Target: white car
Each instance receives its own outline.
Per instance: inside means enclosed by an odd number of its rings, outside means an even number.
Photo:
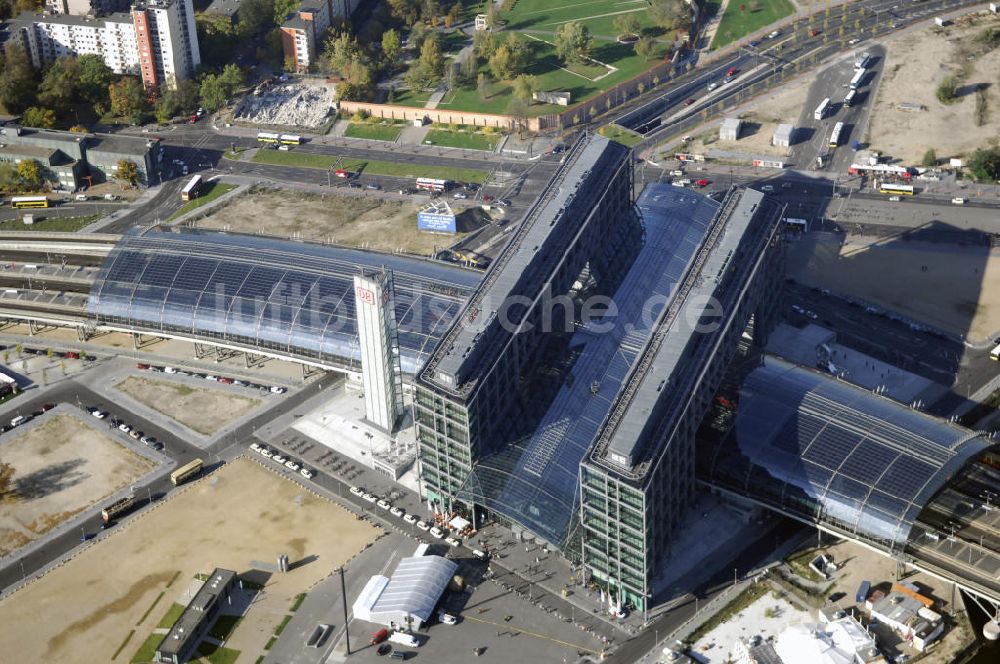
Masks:
[[[848,45],[852,45],[857,44],[860,40],[857,38],[853,38],[847,42]]]
[[[179,371],[177,369],[169,366],[165,366],[163,370],[165,372],[163,373],[171,374],[175,374]]]
[[[363,500],[367,502],[375,504],[378,499],[375,495],[368,493],[364,493],[362,496]]]
[[[774,39],[780,35],[780,31],[776,30],[775,30],[768,35],[768,39]]]
[[[444,539],[446,535],[444,531],[439,528],[435,526],[435,527],[430,528],[430,534],[434,537],[438,539]]]
[[[670,172],[670,175],[674,177],[683,177],[685,173],[681,170],[674,170]]]
[[[124,423],[123,423],[118,426],[119,430],[125,433],[130,433],[132,429],[131,428],[128,424]]]
[[[287,391],[285,387],[279,386],[273,386],[271,387],[270,388],[270,392],[274,393],[279,394],[285,393]]]
[[[443,624],[450,625],[454,625],[458,622],[456,617],[450,614],[441,611],[438,615],[439,621]]]
[[[406,523],[410,524],[414,524],[418,521],[417,517],[411,514],[405,514],[401,517]]]
[[[92,416],[98,419],[103,419],[107,417],[107,412],[102,411],[98,409],[95,409],[91,411]]]
[[[428,531],[430,527],[428,524],[421,520],[419,520],[416,524],[417,528],[423,531]]]
[[[458,199],[467,199],[468,195],[466,193],[462,192],[456,192],[453,197],[453,198]]]
[[[251,443],[250,448],[250,450],[258,452],[260,451],[260,445],[257,443]]]
[[[299,471],[301,475],[307,479],[310,479],[314,477],[314,473],[310,470],[306,468],[303,468]]]
[[[453,537],[446,537],[445,540],[449,545],[453,547],[457,547],[461,545],[461,540]]]
[[[285,461],[284,465],[288,468],[293,471],[300,471],[300,466],[292,460],[288,459],[290,460]]]
[[[712,91],[716,89],[718,87],[719,83],[715,82],[711,82],[707,87],[708,91]]]
[[[356,496],[361,496],[364,494],[364,490],[362,488],[355,486],[351,486],[349,490],[351,494],[355,495]]]
[[[218,381],[218,377],[210,374],[205,376],[205,380],[213,382],[217,382]]]
[[[405,512],[404,510],[398,507],[392,506],[389,510],[391,515],[398,517],[398,518],[403,516]]]
[[[279,453],[275,453],[273,457],[272,457],[275,462],[279,464],[284,465],[287,460],[285,457],[284,457]]]
[[[260,449],[260,454],[266,458],[271,458],[273,455],[273,451],[272,453],[269,449],[261,447],[263,448]]]
[[[384,510],[388,510],[393,506],[389,502],[384,499],[380,499],[376,503],[378,507]]]

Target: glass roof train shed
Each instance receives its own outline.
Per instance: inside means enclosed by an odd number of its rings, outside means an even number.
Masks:
[[[984,436],[917,411],[817,371],[765,355],[764,363],[749,372],[736,394],[720,395],[699,437],[698,474],[707,483],[750,498],[807,521],[822,524],[893,554],[904,548],[920,510],[968,463],[991,445]]]
[[[649,311],[650,302],[661,308],[685,273],[720,206],[716,201],[677,187],[648,185],[637,201],[644,227],[644,243],[613,298],[618,314],[590,322],[571,337],[569,354],[577,358],[534,434],[479,462],[458,497],[479,503],[503,515],[560,549],[569,538],[579,503],[579,466],[594,440],[636,358],[649,339],[659,310]]]
[[[353,278],[364,270],[392,269],[394,276],[401,367],[404,373],[415,374],[451,323],[465,299],[482,277],[477,271],[422,259],[258,236],[205,231],[156,229],[131,231],[118,242],[101,267],[87,302],[87,313],[100,324],[178,336],[278,354],[320,365],[346,369],[361,369],[354,305]]]

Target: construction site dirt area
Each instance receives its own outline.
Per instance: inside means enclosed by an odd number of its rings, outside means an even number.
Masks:
[[[1000,331],[1000,304],[994,295],[1000,288],[1000,252],[980,247],[894,241],[883,238],[852,236],[845,242],[836,238],[805,238],[789,244],[787,252],[787,274],[796,281],[860,299],[945,331],[964,336],[970,343],[984,343]]]
[[[396,251],[427,256],[434,255],[435,249],[461,240],[467,233],[444,235],[421,231],[416,227],[419,203],[426,203],[427,198],[421,198],[419,202],[387,200],[373,196],[325,195],[269,190],[254,190],[245,195],[234,199],[208,216],[196,222],[197,227],[247,233],[256,233],[386,251]]]
[[[17,662],[52,662],[88,664],[111,661],[120,648],[116,661],[128,662],[175,602],[186,604],[185,591],[196,574],[210,572],[216,567],[247,573],[257,561],[273,564],[280,553],[289,556],[290,572],[269,574],[264,587],[225,646],[244,652],[239,661],[253,661],[298,593],[303,593],[372,543],[382,531],[334,504],[242,457],[187,487],[134,518],[54,570],[0,601],[0,653],[17,653]]]
[[[26,544],[39,538],[62,522],[142,477],[155,466],[154,462],[131,451],[105,434],[93,428],[81,417],[53,410],[19,429],[6,433],[0,441],[0,460],[14,469],[9,482],[0,500],[0,556],[6,555]],[[1,648],[0,652],[13,652]]]
[[[130,376],[115,385],[116,389],[148,407],[182,424],[192,430],[206,436],[210,436],[231,422],[240,418],[261,404],[261,400],[232,393],[220,388],[193,387],[184,383]]]
[[[935,26],[905,33],[887,42],[888,52],[871,118],[868,142],[871,148],[905,164],[920,164],[927,150],[933,149],[938,159],[968,156],[977,148],[987,146],[989,137],[1000,136],[1000,94],[997,90],[997,73],[1000,69],[1000,48],[990,48],[977,38],[989,28],[1000,29],[1000,17],[981,12],[955,20],[954,24],[943,28]],[[947,104],[940,102],[935,94],[939,86],[949,75],[958,78],[957,99]],[[985,103],[983,125],[976,125],[977,107]]]

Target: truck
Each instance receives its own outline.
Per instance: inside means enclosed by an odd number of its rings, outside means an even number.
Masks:
[[[421,643],[414,635],[398,631],[394,631],[389,637],[388,641],[409,647],[419,647]]]
[[[854,68],[856,70],[860,69],[862,70],[867,69],[869,64],[870,64],[871,58],[870,54],[867,52],[862,52],[855,57]]]
[[[864,580],[860,584],[856,594],[856,603],[860,604],[866,601],[871,587],[870,581]]]
[[[137,498],[132,494],[119,499],[109,505],[102,510],[101,516],[104,523],[108,524],[120,516],[131,510],[134,506]]]

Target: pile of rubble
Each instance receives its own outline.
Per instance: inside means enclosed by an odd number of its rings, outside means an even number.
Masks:
[[[333,90],[327,86],[291,83],[259,88],[253,93],[244,98],[235,114],[236,119],[256,124],[280,126],[315,128],[324,124],[335,109]]]

